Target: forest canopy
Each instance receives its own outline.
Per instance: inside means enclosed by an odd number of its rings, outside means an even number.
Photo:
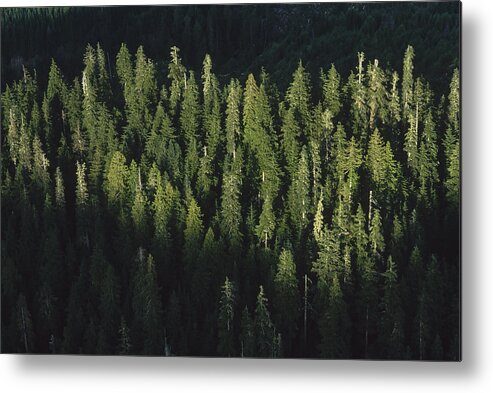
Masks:
[[[142,45],[133,50],[123,42],[113,58],[101,43],[86,45],[76,76],[53,60],[45,75],[23,66],[20,78],[6,84],[1,96],[2,116],[2,239],[2,352],[221,356],[460,360],[460,83],[456,57],[442,71],[449,76],[444,93],[415,72],[415,62],[430,53],[406,44],[395,69],[360,51],[354,51],[346,78],[328,58],[316,72],[308,71],[304,57],[287,58],[297,66],[281,88],[265,67],[242,78],[218,76],[213,56],[205,53],[199,67],[191,67],[182,59],[193,55],[170,45],[165,65],[147,55]]]

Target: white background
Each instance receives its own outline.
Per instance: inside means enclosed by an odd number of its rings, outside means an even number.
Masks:
[[[86,392],[97,391],[118,392],[188,391],[213,392],[243,392],[272,391],[297,392],[301,391],[348,392],[396,392],[439,391],[458,392],[493,391],[492,347],[493,333],[493,260],[492,199],[493,119],[492,53],[493,47],[491,0],[464,0],[463,4],[462,79],[463,118],[462,141],[462,168],[463,210],[462,214],[463,254],[463,359],[462,363],[400,362],[259,360],[178,358],[135,358],[67,356],[32,356],[0,355],[0,390],[6,392],[15,391]],[[68,2],[13,1],[3,0],[1,6],[41,5],[68,5]],[[136,3],[125,2],[77,1],[77,5]],[[145,0],[145,4],[164,3],[160,1]]]

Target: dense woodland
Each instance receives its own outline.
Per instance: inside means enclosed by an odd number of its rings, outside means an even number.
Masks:
[[[134,53],[123,43],[113,59],[100,44],[86,46],[80,74],[70,79],[53,59],[47,75],[24,67],[22,77],[4,87],[2,94],[2,208],[1,254],[2,352],[224,356],[458,360],[460,356],[460,85],[458,69],[451,72],[446,93],[438,95],[425,78],[416,74],[413,62],[422,54],[407,46],[394,70],[361,52],[353,53],[353,68],[344,76],[329,59],[317,73],[307,72],[302,58],[282,90],[265,69],[240,79],[217,77],[212,57],[206,54],[200,68],[188,68],[178,47],[172,46],[163,69],[139,47]]]
[[[22,78],[24,65],[44,76],[49,72],[51,57],[55,60],[69,80],[80,74],[82,58],[88,42],[94,46],[99,42],[107,53],[107,60],[113,61],[123,41],[133,54],[140,45],[144,46],[147,55],[154,60],[160,84],[166,82],[161,78],[167,75],[167,54],[171,46],[179,46],[184,63],[190,68],[200,70],[206,53],[212,55],[216,75],[221,83],[226,85],[232,77],[244,80],[249,73],[259,74],[262,66],[268,69],[272,80],[284,91],[287,87],[299,59],[303,59],[304,67],[313,75],[318,74],[320,67],[326,68],[333,62],[341,75],[347,76],[354,65],[354,54],[363,50],[369,59],[379,58],[382,66],[397,67],[408,44],[412,45],[418,54],[414,64],[418,75],[424,74],[439,95],[446,93],[454,68],[458,68],[460,2],[405,2],[282,4],[208,5],[126,7],[61,7],[0,9],[2,31],[1,42],[2,54],[1,73],[3,84]],[[40,78],[39,83],[46,84],[46,78]]]

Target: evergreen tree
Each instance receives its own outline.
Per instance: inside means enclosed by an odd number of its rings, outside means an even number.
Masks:
[[[300,155],[295,176],[293,176],[290,188],[288,192],[288,204],[289,206],[291,219],[295,227],[299,232],[307,226],[309,221],[308,214],[311,210],[310,189],[308,161],[307,151],[304,147]]]
[[[240,228],[242,222],[240,198],[240,181],[239,176],[235,173],[225,173],[223,178],[221,208],[222,224],[221,228],[222,228],[223,235],[230,243],[232,250],[237,250],[241,247],[242,234]]]
[[[253,327],[253,323],[247,306],[246,305],[242,313],[241,324],[241,332],[240,336],[241,348],[241,357],[251,357],[255,356],[255,339]]]
[[[296,266],[294,262],[292,254],[290,250],[283,249],[280,255],[276,274],[274,279],[275,289],[274,307],[277,311],[277,324],[282,335],[286,352],[290,353],[291,346],[297,330],[297,324],[299,316],[300,306],[300,296],[298,290],[296,275]]]
[[[263,287],[261,285],[258,293],[255,313],[254,326],[256,349],[256,356],[265,357],[273,357],[273,343],[275,336],[275,330],[271,320],[270,313],[267,307],[268,303],[267,299],[265,296]]]
[[[309,97],[311,96],[309,75],[305,70],[301,61],[300,61],[296,70],[293,75],[293,80],[287,90],[286,99],[290,107],[294,110],[300,125],[303,127],[302,134],[307,135],[311,123],[310,114],[311,110]]]
[[[190,277],[196,264],[200,254],[200,247],[203,241],[203,229],[202,214],[199,206],[196,201],[192,198],[189,203],[186,217],[184,235],[184,258],[185,266]]]
[[[341,78],[333,63],[331,67],[326,75],[322,72],[323,100],[324,107],[329,110],[332,116],[335,117],[338,115],[341,108],[340,83]]]
[[[337,274],[334,274],[327,295],[329,299],[324,302],[329,303],[321,309],[321,314],[319,322],[319,326],[321,337],[321,345],[320,343],[321,356],[325,358],[346,358],[348,354],[346,334],[349,322],[344,301]]]
[[[170,92],[170,109],[174,115],[177,106],[181,99],[185,85],[186,75],[186,70],[181,61],[179,54],[179,49],[175,45],[171,49],[170,54],[171,60],[168,66],[168,77],[171,81]]]
[[[405,52],[403,63],[402,86],[402,109],[403,113],[402,118],[407,119],[409,115],[411,108],[411,104],[413,101],[413,83],[414,85],[413,75],[414,63],[413,65],[414,53],[414,48],[409,45]]]
[[[419,165],[420,197],[428,204],[434,204],[436,196],[436,184],[438,180],[438,151],[436,143],[436,138],[435,123],[430,112],[425,116],[423,132],[419,150]]]
[[[236,158],[237,147],[241,139],[240,104],[242,94],[240,85],[237,80],[233,79],[228,86],[228,91],[226,111],[225,129],[226,135],[226,153],[235,160]]]
[[[447,198],[451,206],[454,208],[458,205],[460,185],[460,137],[459,133],[460,127],[460,90],[459,72],[455,68],[450,85],[450,90],[448,98],[449,104],[447,116],[447,128],[443,144],[444,144],[447,173],[445,183]]]
[[[226,277],[224,284],[222,288],[220,303],[218,327],[218,351],[219,355],[229,357],[234,355],[234,307],[235,298],[234,291],[234,284]]]
[[[126,164],[126,159],[124,155],[117,150],[112,156],[108,168],[106,175],[106,193],[109,205],[117,209],[122,209],[126,202],[125,193],[127,177],[128,177],[128,168]]]
[[[259,218],[259,223],[256,228],[256,232],[259,242],[263,242],[266,249],[269,241],[268,240],[273,237],[275,226],[275,218],[272,207],[272,202],[267,196],[263,203],[262,207],[262,211]]]

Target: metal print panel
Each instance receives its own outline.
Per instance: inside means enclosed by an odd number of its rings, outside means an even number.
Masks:
[[[115,7],[2,8],[1,231],[1,352],[20,353],[284,358],[460,360],[460,2],[425,3],[353,3]]]

